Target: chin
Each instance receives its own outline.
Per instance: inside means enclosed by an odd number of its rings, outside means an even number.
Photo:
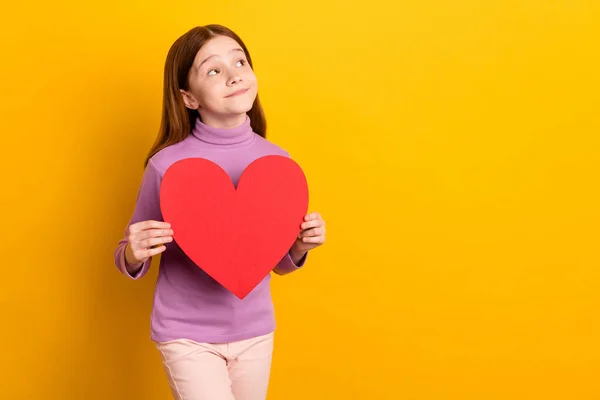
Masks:
[[[231,115],[229,116],[245,114],[251,110],[251,107],[230,107],[220,112],[221,115]]]
[[[253,105],[253,103],[243,102],[242,104],[238,104],[227,107],[227,112],[237,114],[246,113],[250,111]]]

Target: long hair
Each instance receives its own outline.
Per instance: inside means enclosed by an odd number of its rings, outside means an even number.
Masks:
[[[213,37],[220,35],[232,38],[241,46],[247,58],[249,65],[253,68],[251,57],[247,48],[239,36],[228,28],[217,24],[194,27],[176,40],[171,47],[167,56],[164,69],[163,100],[161,122],[158,135],[145,160],[144,167],[146,167],[151,157],[164,148],[182,141],[188,136],[195,125],[196,121],[200,116],[197,110],[192,110],[186,107],[179,89],[188,90],[188,76],[197,53],[204,44]],[[266,137],[266,122],[265,115],[257,95],[252,107],[247,113],[250,119],[252,130],[262,137]]]

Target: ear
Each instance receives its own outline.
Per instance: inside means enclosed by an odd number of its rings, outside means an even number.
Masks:
[[[199,104],[193,96],[192,94],[180,88],[180,92],[182,96],[185,106],[190,109],[196,110],[199,108]]]

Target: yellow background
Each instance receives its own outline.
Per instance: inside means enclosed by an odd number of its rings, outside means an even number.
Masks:
[[[582,0],[424,1],[258,1],[62,2],[21,1],[4,4],[0,24],[2,143],[2,274],[0,290],[0,399],[167,399],[170,394],[158,355],[149,339],[149,317],[157,263],[146,278],[135,283],[116,273],[112,254],[133,209],[143,161],[159,125],[163,62],[171,42],[193,26],[215,22],[230,26],[246,41],[254,60],[269,125],[269,138],[289,151],[305,169],[311,188],[311,209],[321,212],[328,223],[327,245],[313,252],[305,270],[288,277],[274,277],[273,289],[279,325],[269,399],[410,399],[415,400],[600,399],[600,238],[599,141],[600,115],[600,3]]]

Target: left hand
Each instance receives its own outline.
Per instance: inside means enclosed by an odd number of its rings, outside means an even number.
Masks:
[[[309,214],[304,217],[304,221],[301,225],[301,232],[291,248],[290,253],[295,262],[299,261],[308,251],[322,245],[325,241],[325,223],[319,213],[314,212]]]

